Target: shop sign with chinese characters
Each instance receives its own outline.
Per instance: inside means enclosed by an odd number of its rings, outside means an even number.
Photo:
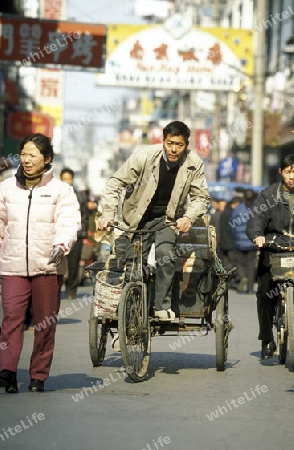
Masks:
[[[51,64],[55,66],[77,66],[85,68],[90,68],[101,69],[104,65],[104,57],[103,53],[106,35],[106,28],[102,25],[98,25],[38,19],[2,17],[0,19],[0,60],[5,61],[20,61],[23,66],[47,65]]]
[[[39,111],[48,113],[53,117],[55,121],[55,125],[61,125],[63,120],[63,109],[62,107],[63,103],[64,81],[64,73],[62,70],[46,69],[38,69],[36,76],[36,101],[37,107],[36,107]]]
[[[54,119],[55,125],[62,125],[63,121],[63,107],[64,101],[63,94],[64,90],[65,72],[59,68],[55,69],[39,68],[36,71],[36,110],[50,114]],[[40,18],[50,20],[66,20],[67,0],[40,0]]]
[[[211,29],[198,28],[178,21],[174,26],[169,24],[165,26],[157,25],[108,25],[107,30],[107,54],[105,68],[105,73],[98,73],[96,80],[98,85],[162,89],[189,89],[230,91],[239,88],[241,78],[247,79],[253,72],[253,34],[251,30],[211,28]],[[175,26],[180,23],[181,27]]]
[[[47,114],[31,111],[33,112],[23,111],[17,111],[9,114],[8,118],[7,129],[7,133],[9,137],[18,140],[22,140],[25,136],[36,133],[41,133],[47,136],[52,136],[53,130],[53,118]]]

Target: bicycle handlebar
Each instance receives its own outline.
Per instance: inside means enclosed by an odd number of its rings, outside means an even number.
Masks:
[[[168,227],[175,226],[178,224],[175,222],[168,222],[157,228],[149,229],[128,229],[116,224],[112,223],[108,223],[108,226],[112,228],[116,228],[121,231],[128,233],[140,234],[151,233],[156,232]]]
[[[288,246],[282,246],[278,244],[278,243],[273,240],[271,241],[265,242],[265,245],[264,243],[263,248],[270,248],[278,250],[282,250],[291,252],[292,250],[294,253],[294,245],[290,247]]]

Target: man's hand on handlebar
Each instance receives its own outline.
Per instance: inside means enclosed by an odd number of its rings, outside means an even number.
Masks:
[[[192,223],[191,219],[185,216],[181,218],[180,217],[177,221],[176,220],[177,224],[176,228],[181,232],[188,232],[190,229],[192,225]]]
[[[112,230],[112,227],[108,226],[108,224],[113,222],[113,219],[106,218],[100,217],[99,218],[97,222],[97,228],[99,231],[103,231],[104,230],[108,231],[108,232]]]
[[[254,244],[260,248],[263,247],[266,241],[265,237],[263,236],[259,236],[257,237],[253,240]]]

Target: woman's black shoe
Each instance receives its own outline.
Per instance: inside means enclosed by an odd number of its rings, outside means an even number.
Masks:
[[[44,381],[43,381],[36,379],[31,379],[31,382],[29,386],[28,387],[29,391],[34,392],[44,392]]]
[[[18,391],[18,386],[17,382],[16,373],[9,370],[2,370],[0,373],[0,387],[5,387],[5,392],[10,393],[17,393]]]

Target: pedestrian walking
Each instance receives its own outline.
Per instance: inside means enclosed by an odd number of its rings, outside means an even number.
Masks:
[[[234,237],[232,232],[232,228],[230,224],[232,213],[235,208],[240,204],[241,200],[239,197],[233,197],[226,205],[223,212],[221,213],[219,223],[219,237],[217,240],[218,245],[217,248],[217,253],[222,262],[223,266],[229,270],[233,269],[236,265],[236,259]]]
[[[9,394],[18,392],[17,369],[23,344],[24,319],[28,304],[31,299],[33,320],[35,326],[33,348],[31,356],[29,372],[31,381],[28,388],[32,392],[44,392],[44,381],[48,378],[53,356],[56,325],[60,304],[60,293],[66,266],[64,256],[68,254],[76,240],[81,221],[78,201],[72,187],[53,177],[53,169],[51,165],[53,158],[53,149],[50,138],[38,133],[27,136],[20,144],[20,164],[15,175],[0,183],[0,274],[2,278],[2,295],[3,319],[0,340],[0,384]]]
[[[76,298],[77,290],[81,283],[83,276],[80,271],[80,263],[83,245],[83,239],[88,238],[89,216],[89,212],[87,206],[88,197],[84,191],[79,191],[74,188],[74,172],[69,168],[63,168],[60,174],[60,179],[73,187],[80,206],[81,216],[81,229],[78,233],[77,240],[67,257],[67,275],[65,279],[65,290],[66,298],[72,300]]]
[[[257,260],[257,248],[248,237],[246,233],[247,222],[248,222],[250,215],[250,208],[252,207],[255,197],[254,190],[248,189],[244,191],[244,200],[237,206],[233,209],[230,222],[232,233],[234,238],[236,265],[236,283],[237,281],[236,291],[240,293],[247,293],[252,294],[255,280],[256,280]]]

